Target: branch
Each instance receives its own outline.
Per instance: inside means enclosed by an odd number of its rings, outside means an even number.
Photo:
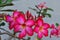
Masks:
[[[17,37],[8,31],[2,28],[0,28],[2,30],[7,32],[5,32],[1,33],[0,31],[0,35],[6,34],[10,36],[18,39],[21,39]]]
[[[19,38],[12,34],[5,32],[1,33],[0,34],[0,35],[7,34],[8,35],[19,39]]]
[[[1,36],[0,35],[0,40],[1,40]]]
[[[9,33],[10,33],[10,32],[2,28],[0,28],[0,29]]]

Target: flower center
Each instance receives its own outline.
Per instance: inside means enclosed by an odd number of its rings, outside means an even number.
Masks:
[[[13,20],[15,21],[16,19],[14,16]]]
[[[25,24],[22,24],[22,27],[23,29],[27,27],[26,26]]]
[[[43,26],[40,26],[39,31],[42,31],[43,30]]]

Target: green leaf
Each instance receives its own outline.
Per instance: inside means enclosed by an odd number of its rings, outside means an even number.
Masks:
[[[54,25],[59,26],[59,24],[57,23]]]
[[[13,6],[13,3],[9,3],[11,4],[4,4],[0,5],[0,7],[11,6]]]
[[[42,10],[45,14],[47,11],[47,9],[42,9]]]
[[[2,4],[2,0],[0,0],[0,4]]]
[[[0,10],[1,11],[13,12],[15,10],[9,9],[5,10]]]
[[[6,0],[5,4],[6,3],[10,3],[14,0]]]
[[[50,8],[49,8],[46,9],[52,11],[54,10]]]
[[[51,18],[51,14],[45,14],[50,18]]]
[[[3,21],[0,25],[2,26],[6,25],[5,24]]]

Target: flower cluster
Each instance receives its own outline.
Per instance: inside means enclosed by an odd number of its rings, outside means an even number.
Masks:
[[[30,14],[29,14],[29,11],[28,12],[26,12],[26,14],[22,13],[23,12],[15,11],[13,12],[13,16],[6,15],[6,17],[5,19],[7,22],[9,22],[10,25],[9,25],[9,28],[11,30],[11,29],[14,29],[14,32],[20,32],[20,34],[19,34],[19,38],[22,38],[26,36],[27,33],[29,36],[32,36],[35,31],[38,35],[39,38],[42,38],[43,34],[44,36],[48,36],[48,29],[50,26],[49,24],[44,22],[43,19],[40,17],[37,18],[36,20],[33,19],[33,15],[29,16]],[[25,15],[27,15],[25,16]],[[28,14],[28,15],[27,14]],[[29,16],[29,17],[28,16]]]
[[[33,9],[34,10],[37,11],[38,17],[36,16],[34,16],[28,11],[26,13],[23,13],[23,12],[19,11],[16,10],[13,12],[13,15],[11,16],[10,15],[7,15],[5,16],[5,21],[9,23],[9,28],[11,30],[13,29],[15,33],[19,33],[18,37],[22,39],[23,37],[25,37],[26,35],[33,36],[35,32],[37,34],[38,38],[42,38],[43,36],[47,37],[49,33],[49,31],[48,30],[49,28],[51,29],[51,32],[50,32],[50,37],[53,35],[59,37],[60,36],[60,26],[58,26],[58,28],[57,27],[56,28],[54,24],[51,25],[51,27],[49,23],[47,23],[43,19],[47,15],[50,17],[51,15],[50,14],[47,14],[47,11],[50,10],[52,11],[53,10],[45,6],[44,4],[47,4],[44,2],[44,3],[41,3],[38,5],[36,7],[39,11],[36,10],[36,9]],[[32,8],[31,9],[32,9]]]

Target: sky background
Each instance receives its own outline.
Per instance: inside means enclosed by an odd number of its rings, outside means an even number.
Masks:
[[[26,12],[28,10],[34,15],[36,15],[35,11],[32,10],[27,7],[30,7],[35,8],[35,4],[36,5],[42,2],[46,2],[47,4],[45,5],[53,9],[54,11],[53,12],[49,11],[49,13],[53,16],[50,18],[46,17],[45,19],[44,17],[44,21],[51,24],[53,23],[57,23],[56,22],[60,24],[60,0],[15,0],[13,1],[14,5],[15,6],[5,7],[2,9],[16,9],[20,11]],[[43,40],[60,40],[60,38],[57,38],[53,36],[52,38],[49,38],[49,36],[47,37],[43,37]],[[5,35],[1,37],[4,38],[1,40],[4,40],[6,38],[7,40],[8,36],[9,35]],[[6,23],[5,27],[4,25],[5,29],[6,29],[10,31],[11,32],[13,32],[8,29],[8,24]],[[13,14],[10,12],[3,12],[11,15]],[[35,39],[35,35],[34,35],[31,40],[34,40]]]

